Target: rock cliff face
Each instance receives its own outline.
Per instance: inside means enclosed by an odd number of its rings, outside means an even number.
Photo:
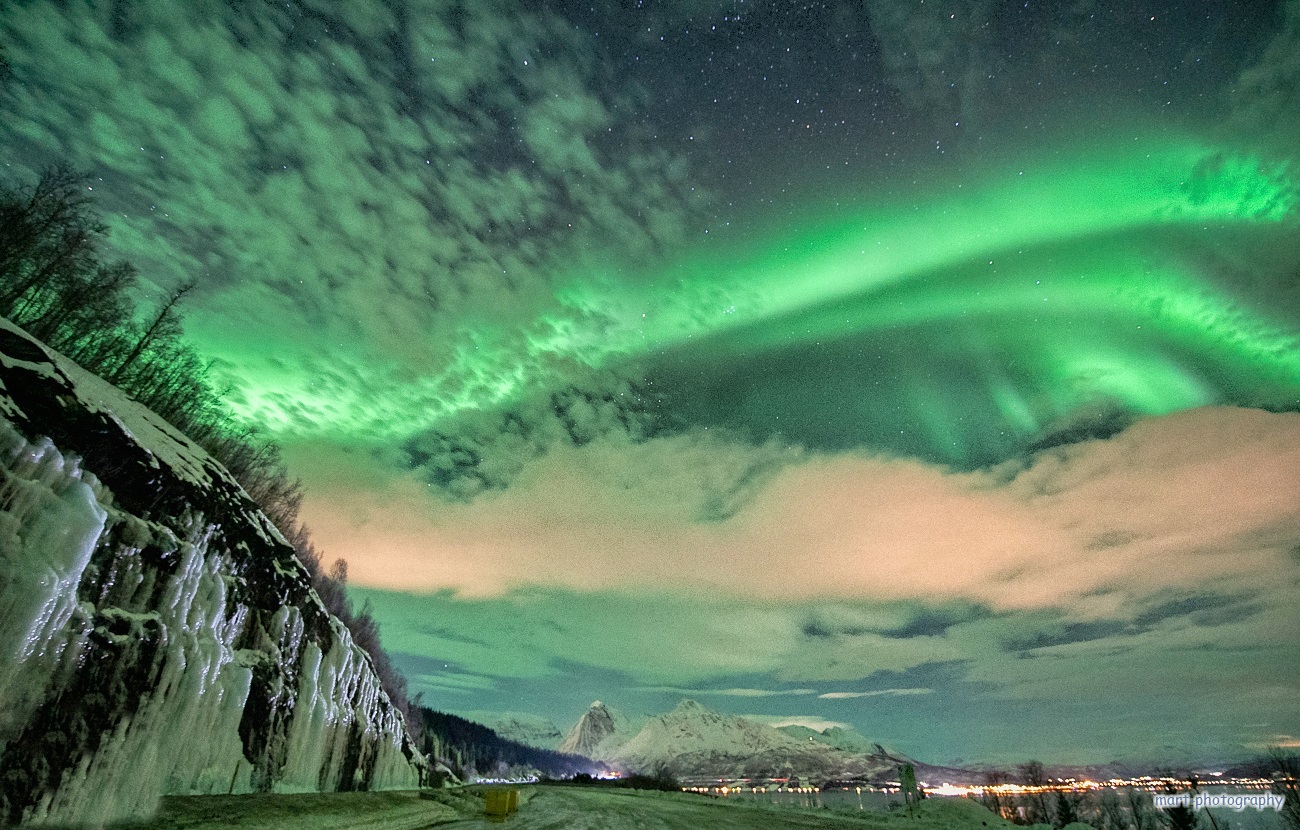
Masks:
[[[600,700],[592,702],[588,710],[570,730],[558,747],[558,751],[603,760],[635,733],[630,723],[619,714],[605,706]]]
[[[98,823],[151,813],[162,794],[415,788],[425,763],[407,740],[400,714],[383,691],[367,657],[340,622],[325,610],[291,549],[222,466],[159,417],[0,319],[0,825]]]

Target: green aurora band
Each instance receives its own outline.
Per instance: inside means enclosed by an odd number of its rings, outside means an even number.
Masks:
[[[815,217],[761,245],[717,241],[647,279],[594,273],[562,282],[555,308],[541,315],[527,332],[482,323],[460,330],[454,359],[441,372],[393,388],[383,405],[339,396],[337,389],[312,397],[303,378],[238,378],[246,401],[240,414],[273,429],[290,423],[279,398],[290,387],[323,436],[386,438],[432,427],[467,411],[503,408],[524,395],[559,385],[575,367],[594,370],[626,364],[654,366],[682,382],[729,366],[752,372],[754,362],[835,341],[907,342],[912,355],[889,368],[888,407],[923,425],[923,444],[897,447],[955,463],[985,460],[953,425],[976,399],[997,415],[989,425],[1018,442],[1078,409],[1102,401],[1132,413],[1157,414],[1217,402],[1294,406],[1300,386],[1300,357],[1294,324],[1251,307],[1208,280],[1193,251],[1294,242],[1300,197],[1284,166],[1223,146],[1166,139],[1149,143],[1130,141],[1121,148],[1076,150],[986,171],[982,183],[958,185],[902,203],[881,203],[846,218]],[[944,378],[944,365],[960,365],[980,380]],[[864,419],[884,412],[883,405],[861,410]]]

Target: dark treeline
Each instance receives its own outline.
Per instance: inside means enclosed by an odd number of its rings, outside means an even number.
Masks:
[[[100,249],[108,230],[94,212],[85,175],[59,165],[45,171],[33,185],[0,182],[0,314],[87,369],[114,384],[178,428],[224,465],[293,546],[326,607],[346,624],[358,644],[367,651],[386,690],[397,705],[409,713],[405,679],[396,671],[381,645],[378,625],[368,603],[357,611],[346,596],[346,562],[340,559],[327,569],[298,515],[303,497],[301,482],[289,476],[279,445],[235,418],[212,383],[210,363],[184,340],[182,322],[184,300],[196,287],[192,281],[176,287],[154,307],[143,311],[136,302],[139,274],[129,262],[105,259]]]
[[[432,760],[443,762],[459,779],[466,780],[471,776],[506,777],[534,770],[550,778],[567,778],[604,770],[604,766],[585,757],[533,747],[501,737],[489,727],[452,715],[416,705],[415,710],[420,729],[416,741],[417,747]]]

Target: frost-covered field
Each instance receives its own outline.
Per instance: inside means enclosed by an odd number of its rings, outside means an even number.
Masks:
[[[184,797],[164,799],[162,810],[153,822],[120,826],[124,830],[212,830],[219,828],[283,828],[287,830],[362,828],[400,830],[422,828],[484,828],[505,826],[523,830],[771,830],[777,828],[892,830],[980,830],[1013,827],[975,803],[960,799],[935,799],[923,803],[915,819],[900,813],[814,810],[724,800],[691,794],[560,786],[523,787],[520,811],[504,821],[487,819],[477,788],[420,794],[412,792]]]

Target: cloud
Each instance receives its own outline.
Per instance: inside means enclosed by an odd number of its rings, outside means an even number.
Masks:
[[[989,696],[1010,708],[1047,703],[1056,708],[1082,707],[1092,715],[1069,716],[1082,731],[1089,720],[1101,722],[1100,707],[1118,718],[1113,731],[1132,733],[1124,739],[1141,743],[1145,734],[1206,749],[1217,742],[1235,742],[1241,755],[1242,744],[1300,716],[1295,700],[1295,676],[1289,668],[1300,656],[1295,646],[1297,625],[1284,600],[1275,598],[1259,614],[1215,625],[1200,625],[1185,619],[1144,632],[1048,642],[1031,651],[1012,654],[981,653],[968,663],[968,679],[985,687]],[[1014,626],[1030,632],[1042,622],[1029,618],[1014,620]],[[1230,726],[1222,713],[1233,712]]]
[[[488,673],[469,670],[464,666],[424,652],[392,652],[390,656],[400,665],[411,686],[444,700],[447,695],[480,694],[494,690],[498,680]]]
[[[743,688],[717,689],[684,688],[680,687],[664,686],[649,688],[645,691],[663,692],[688,696],[715,696],[745,698],[759,698],[814,695],[818,693],[813,689],[765,689]]]
[[[887,613],[865,618],[860,612],[838,608],[823,610],[804,624],[801,632],[808,638],[822,638],[841,643],[844,639],[873,635],[894,639],[905,639],[942,636],[951,628],[964,622],[989,616],[991,612],[983,606],[953,603],[940,606],[908,605],[896,606]]]
[[[991,23],[995,12],[995,4],[986,0],[905,6],[882,0],[873,0],[867,4],[870,13],[872,30],[881,44],[886,76],[907,107],[942,123],[965,122],[973,126],[978,113],[987,111],[991,81],[1005,69],[1005,62],[1000,60]]]
[[[1,89],[7,114],[0,135],[31,166],[59,157],[91,170],[112,231],[110,243],[162,289],[191,277],[201,282],[187,330],[238,386],[235,407],[273,433],[358,436],[434,420],[553,374],[558,356],[539,342],[577,314],[554,299],[556,281],[651,260],[679,243],[708,200],[681,159],[658,146],[629,104],[640,92],[596,67],[594,38],[542,9],[526,12],[491,1],[456,9],[430,0],[402,0],[345,8],[327,3],[200,8],[145,0],[120,13],[46,3],[4,7],[0,20],[15,76]]]
[[[1162,742],[1232,758],[1250,753],[1242,741],[1267,742],[1299,714],[1294,674],[1298,631],[1289,590],[1256,599],[1262,609],[1247,616],[1207,618],[1201,612],[1223,603],[1210,598],[1154,596],[1132,604],[1087,638],[1050,637],[1031,643],[1034,633],[1067,630],[1075,618],[1069,609],[1012,611],[966,619],[937,634],[888,639],[865,633],[833,642],[804,636],[801,626],[810,616],[883,628],[915,614],[917,605],[875,601],[738,601],[702,593],[582,592],[527,589],[488,599],[444,593],[424,596],[363,590],[358,597],[372,601],[395,658],[433,702],[455,700],[472,688],[475,706],[508,709],[520,699],[544,699],[557,723],[573,722],[572,698],[599,697],[626,711],[660,712],[684,696],[705,697],[720,711],[780,717],[783,724],[818,718],[832,725],[851,723],[863,734],[931,762],[958,756],[1008,762],[1047,752],[1064,762],[1096,762],[1139,757]],[[798,719],[783,710],[794,699],[802,701]],[[928,607],[936,618],[953,609],[941,604]],[[1006,650],[1017,639],[1025,649]]]
[[[1300,126],[1300,55],[1300,2],[1289,0],[1283,4],[1284,19],[1281,27],[1254,63],[1244,68],[1230,88],[1230,100],[1233,106],[1233,127],[1253,141],[1260,141],[1291,156],[1295,151],[1294,137]]]
[[[1284,468],[1300,453],[1300,415],[1221,407],[1200,409],[1141,421],[1114,437],[1037,454],[1027,465],[1013,462],[971,478],[976,485],[1010,498],[1068,533],[1075,541],[1078,560],[1092,574],[1074,585],[1105,595],[1111,581],[1119,592],[1161,586],[1192,590],[1211,585],[1218,593],[1259,588],[1271,574],[1288,574],[1290,570],[1279,555],[1295,532],[1295,478]],[[1051,571],[1050,553],[1040,565]],[[1058,560],[1067,571],[1073,566]]]
[[[421,478],[452,498],[468,500],[487,491],[504,489],[516,480],[526,465],[541,457],[556,445],[584,446],[602,437],[636,443],[668,431],[657,409],[654,393],[629,375],[591,370],[571,375],[563,387],[538,390],[518,401],[494,410],[469,409],[441,422],[437,429],[419,432],[402,442],[397,452],[387,452],[395,466],[410,468]]]
[[[819,698],[828,700],[851,699],[885,696],[903,696],[932,694],[934,690],[926,688],[908,688],[906,689],[888,689],[859,692],[829,692],[818,695]]]
[[[793,690],[881,740],[928,734],[947,753],[952,736],[915,718],[934,711],[950,731],[954,718],[990,722],[1020,711],[1020,751],[1051,749],[1043,735],[1071,735],[1080,760],[1110,759],[1116,747],[1167,741],[1244,753],[1240,741],[1279,732],[1293,712],[1296,625],[1291,602],[1300,580],[1296,556],[1300,414],[1218,407],[1140,420],[1118,433],[1053,447],[991,469],[966,474],[908,460],[779,451],[776,472],[726,519],[702,520],[699,507],[708,493],[692,470],[744,471],[765,452],[730,436],[666,435],[635,442],[606,433],[580,446],[565,442],[523,465],[514,485],[468,502],[449,502],[415,476],[398,477],[366,453],[329,461],[309,455],[293,459],[309,476],[308,520],[328,551],[346,551],[355,581],[392,590],[361,593],[375,600],[387,644],[402,652],[432,654],[493,683],[484,695],[534,694],[562,680],[632,697],[656,712],[663,696],[710,694],[720,707],[742,698],[776,707]],[[1197,719],[1221,724],[1198,738]],[[424,597],[396,592],[438,590]]]
[[[1115,436],[1042,451],[1025,460],[966,475],[918,462],[856,455],[802,455],[777,446],[753,446],[699,432],[633,441],[606,436],[580,446],[561,445],[523,467],[513,487],[467,503],[448,503],[417,477],[394,477],[380,463],[357,454],[339,459],[300,448],[290,459],[308,484],[305,518],[326,551],[346,551],[358,583],[403,590],[453,590],[486,596],[528,584],[579,590],[650,589],[712,591],[726,596],[773,599],[845,598],[966,604],[943,618],[895,616],[887,621],[817,616],[796,621],[804,639],[867,634],[887,653],[891,637],[942,633],[948,623],[1015,609],[1069,608],[1080,622],[1109,619],[1142,598],[1175,592],[1175,596],[1269,594],[1294,581],[1300,486],[1292,472],[1300,462],[1300,414],[1226,408],[1208,408],[1139,421]],[[741,506],[718,519],[710,515],[713,493],[742,492]]]

